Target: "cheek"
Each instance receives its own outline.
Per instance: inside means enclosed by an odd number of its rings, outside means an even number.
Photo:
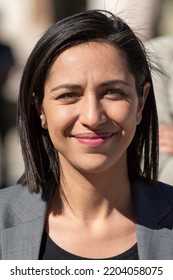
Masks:
[[[125,104],[127,105],[117,106],[116,111],[115,108],[110,112],[112,113],[110,117],[114,123],[114,124],[119,126],[123,132],[123,134],[121,134],[121,138],[120,144],[126,149],[127,149],[131,142],[135,134],[136,130],[136,107],[135,107],[130,104]]]
[[[129,103],[125,104],[121,103],[123,104],[116,104],[116,106],[111,106],[111,109],[109,106],[109,117],[114,121],[121,126],[125,127],[129,127],[129,124],[137,126],[136,125],[136,113],[137,111],[136,106],[133,106]]]
[[[56,108],[49,111],[49,113],[47,112],[46,116],[48,128],[49,133],[52,140],[53,143],[56,140],[52,138],[57,137],[61,137],[66,135],[66,131],[72,126],[75,120],[74,111],[56,107]]]

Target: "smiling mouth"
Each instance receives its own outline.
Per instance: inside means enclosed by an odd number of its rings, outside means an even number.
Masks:
[[[73,137],[79,141],[81,143],[91,145],[98,145],[108,142],[115,134],[116,133],[105,132],[103,133],[86,133],[73,135]]]

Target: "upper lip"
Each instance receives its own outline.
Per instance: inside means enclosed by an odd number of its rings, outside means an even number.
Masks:
[[[106,138],[111,136],[116,133],[114,132],[101,132],[95,133],[91,132],[89,133],[85,133],[73,134],[72,137],[79,138],[90,139],[105,138]]]

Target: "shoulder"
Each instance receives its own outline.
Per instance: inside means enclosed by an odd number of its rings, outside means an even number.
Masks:
[[[155,229],[162,229],[166,228],[172,230],[173,226],[173,187],[162,182],[150,183],[146,181],[146,180],[142,178],[134,183],[132,186],[134,203],[136,215],[137,224],[146,228]]]
[[[15,193],[22,190],[23,188],[24,190],[24,186],[20,185],[21,184],[18,184],[10,186],[0,189],[0,197],[5,196],[6,196],[10,193],[11,195],[11,193]]]
[[[6,205],[10,208],[20,203],[25,204],[32,203],[32,202],[36,203],[37,201],[44,200],[42,196],[42,191],[41,191],[38,193],[31,193],[28,188],[29,187],[25,186],[18,184],[19,185],[15,185],[0,189],[0,210]]]
[[[140,179],[136,181],[133,185],[133,190],[136,192],[143,192],[143,194],[147,194],[149,195],[154,193],[157,197],[158,194],[158,196],[162,195],[167,197],[167,196],[171,198],[173,197],[173,186],[170,185],[163,182],[158,181],[156,182],[148,182],[145,178],[141,177]]]
[[[169,205],[170,208],[173,208],[173,186],[167,184],[159,181],[155,183],[153,182],[148,182],[143,178],[141,178],[141,179],[135,182],[132,186],[133,193],[135,202],[138,206],[138,207],[142,207],[142,205],[145,205],[145,207],[150,207],[151,205],[151,208],[156,207],[156,208],[161,207],[163,208],[163,206]]]
[[[158,182],[157,185],[157,187],[160,193],[166,198],[168,202],[171,202],[171,207],[173,207],[173,186],[162,182]]]
[[[160,217],[163,218],[167,213],[172,221],[173,221],[173,186],[171,186],[162,182],[150,183],[149,183],[143,178],[141,178],[141,179],[135,182],[132,186],[133,196],[136,209],[137,213],[140,218],[140,220],[150,221],[150,225],[155,223]]]
[[[21,185],[14,185],[1,189],[0,190],[0,219],[2,219],[2,217],[6,217],[6,218],[10,216],[10,212],[11,214],[18,204],[18,202],[22,200],[21,197],[26,195],[27,197],[29,194],[27,187],[25,187]]]
[[[25,187],[21,185],[12,185],[14,186],[5,187],[7,188],[0,189],[0,209],[6,204],[12,205],[11,204],[11,203],[21,196],[22,193],[28,193],[28,189]]]
[[[41,193],[36,194],[36,193],[31,194],[26,186],[19,185],[15,185],[0,190],[0,228],[8,227],[12,227],[20,223],[24,223],[35,218],[40,216],[43,212],[45,208],[46,203],[43,201]]]
[[[16,185],[8,187],[1,189],[0,190],[0,228],[8,227],[9,225],[9,221],[13,220],[13,221],[17,222],[18,220],[18,219],[14,212],[15,206],[21,194],[24,190],[24,189],[25,188],[20,185]]]

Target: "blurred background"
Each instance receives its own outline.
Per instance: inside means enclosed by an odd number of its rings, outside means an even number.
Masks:
[[[16,0],[0,0],[0,187],[4,187],[8,185],[15,184],[17,180],[23,172],[23,164],[19,142],[16,131],[16,105],[20,81],[24,65],[33,47],[39,38],[45,31],[48,27],[58,20],[74,13],[87,9],[107,9],[125,19],[143,41],[161,36],[173,36],[173,0],[107,0]]]

